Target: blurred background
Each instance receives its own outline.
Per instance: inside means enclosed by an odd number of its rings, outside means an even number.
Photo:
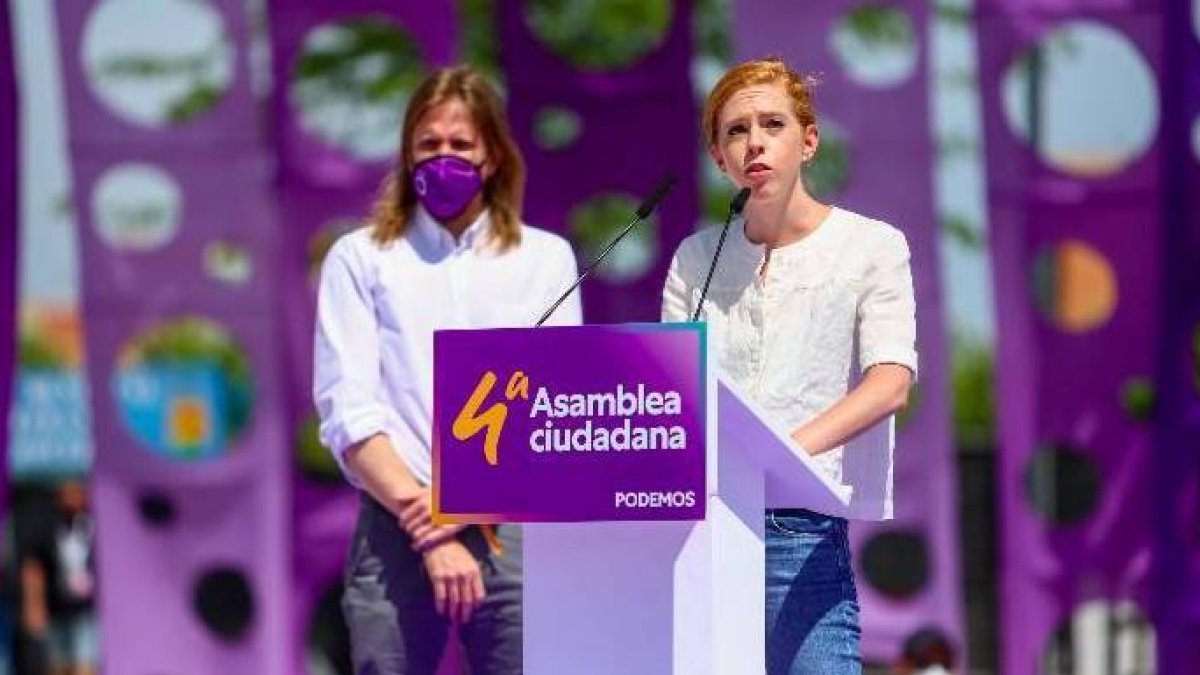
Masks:
[[[11,0],[0,5],[0,322],[0,423],[4,533],[0,544],[0,673],[350,673],[339,611],[340,570],[358,501],[318,442],[309,391],[314,283],[323,254],[339,235],[359,225],[392,158],[408,93],[432,66],[465,61],[483,70],[503,94],[529,169],[525,220],[569,236],[583,262],[601,250],[663,174],[680,180],[655,216],[629,236],[583,288],[588,322],[656,321],[666,262],[682,237],[722,220],[733,191],[705,156],[697,119],[705,96],[727,66],[771,54],[814,76],[822,142],[809,182],[821,198],[898,225],[912,246],[922,371],[910,405],[898,420],[895,521],[852,527],[868,673],[915,672],[936,662],[957,673],[1136,675],[1200,671],[1200,280],[1200,0]],[[76,667],[51,671],[48,658],[67,652]]]

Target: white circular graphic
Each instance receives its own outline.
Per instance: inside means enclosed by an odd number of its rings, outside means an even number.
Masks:
[[[851,80],[865,86],[876,88],[894,87],[907,81],[915,72],[918,61],[918,38],[910,17],[903,10],[885,5],[869,5],[848,12],[837,23],[829,38],[829,47]]]
[[[613,240],[638,205],[631,195],[615,193],[593,196],[571,210],[569,220],[572,238],[579,244],[588,261],[594,260]],[[652,214],[630,232],[608,255],[595,272],[598,277],[615,284],[627,284],[640,280],[649,272],[657,259],[659,248],[657,214]]]
[[[398,146],[398,135],[410,94],[427,73],[416,44],[404,31],[382,19],[365,17],[319,26],[307,35],[302,52],[294,67],[290,90],[290,101],[305,131],[360,160],[376,161],[391,158]]]
[[[235,286],[242,286],[251,279],[253,272],[253,265],[251,256],[243,246],[230,241],[215,241],[208,244],[204,249],[203,256],[204,269],[211,278],[224,283]]]
[[[1010,127],[1047,165],[1081,178],[1114,175],[1143,154],[1153,141],[1159,122],[1158,93],[1153,73],[1134,45],[1123,35],[1107,25],[1092,21],[1075,21],[1064,24],[1010,64],[1003,83],[1004,110]]]
[[[182,203],[181,191],[175,181],[163,169],[147,164],[122,164],[108,170],[98,179],[92,193],[91,206],[94,225],[100,238],[109,245],[118,250],[144,252],[157,250],[168,244],[176,235],[180,226]]]
[[[210,110],[217,103],[232,81],[234,53],[220,16],[205,0],[105,0],[90,16],[83,35],[82,56],[91,89],[115,114],[136,124],[155,126],[184,123]]]

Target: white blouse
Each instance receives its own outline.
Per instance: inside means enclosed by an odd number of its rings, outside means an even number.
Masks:
[[[881,362],[900,364],[917,373],[915,309],[908,248],[904,235],[893,226],[835,207],[816,229],[801,240],[773,250],[764,276],[760,276],[767,248],[747,240],[742,220],[731,226],[701,313],[711,335],[720,369],[763,407],[774,422],[791,432],[832,406],[850,390],[855,356],[862,371]],[[833,482],[852,488],[850,512],[857,519],[884,519],[892,516],[892,436],[890,423],[865,433],[852,442],[814,457]],[[675,254],[665,285],[662,315],[664,321],[687,321],[694,310],[719,238],[721,228],[710,228],[686,238]]]
[[[344,465],[344,451],[376,433],[385,433],[416,479],[426,485],[432,478],[433,333],[443,328],[529,327],[575,279],[578,268],[570,245],[560,236],[523,225],[519,244],[499,254],[490,244],[490,221],[485,212],[457,241],[420,207],[405,234],[384,247],[373,242],[370,228],[361,228],[338,239],[323,263],[318,299],[315,338],[313,395],[320,418],[320,440],[334,455],[350,483],[358,483]],[[576,325],[582,320],[577,291],[553,313],[545,325]]]

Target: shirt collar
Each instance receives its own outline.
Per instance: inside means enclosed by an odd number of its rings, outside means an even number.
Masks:
[[[801,239],[773,250],[771,259],[777,261],[790,260],[817,245],[818,241],[831,235],[840,210],[833,206],[817,228]],[[766,245],[753,243],[747,236],[745,230],[745,216],[739,216],[731,225],[731,231],[727,237],[727,243],[738,257],[757,262],[764,258],[766,251]]]
[[[474,249],[486,242],[490,237],[490,219],[489,210],[485,208],[466,230],[457,241],[444,226],[429,214],[419,203],[414,210],[411,227],[415,235],[424,243],[432,246],[441,251],[452,251],[456,249]]]
[[[765,245],[752,242],[747,236],[745,229],[746,222],[744,216],[739,215],[730,227],[731,231],[727,236],[727,243],[734,254],[739,258],[757,262],[764,257],[766,249]]]

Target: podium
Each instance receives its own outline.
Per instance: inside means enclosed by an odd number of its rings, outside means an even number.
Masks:
[[[478,353],[483,345],[510,345],[493,353],[498,360],[523,363],[522,351],[540,354],[549,347],[608,361],[606,369],[618,372],[629,359],[646,361],[648,352],[672,363],[684,376],[696,369],[704,438],[692,438],[693,445],[703,445],[702,519],[647,520],[640,518],[589,522],[568,510],[562,522],[535,522],[555,519],[531,511],[527,502],[519,509],[498,508],[487,514],[473,505],[456,510],[450,497],[460,469],[447,466],[452,445],[463,445],[467,457],[477,457],[478,436],[461,441],[449,437],[466,389],[445,385],[448,378],[435,364],[435,504],[441,518],[452,521],[524,521],[524,668],[529,675],[664,675],[744,674],[765,672],[764,509],[771,507],[804,507],[832,515],[847,515],[850,505],[849,489],[829,481],[811,458],[792,442],[785,430],[774,427],[746,393],[714,372],[703,324],[650,324],[642,326],[598,326],[502,331],[451,331],[435,336],[436,360],[452,359],[470,382],[470,370],[491,367]],[[647,340],[660,338],[665,327],[692,332],[668,336],[682,345],[695,337],[699,356],[687,355],[688,349],[659,342],[642,349]],[[611,351],[595,347],[594,338],[616,334]],[[459,360],[469,353],[485,362],[464,366]],[[480,487],[474,486],[460,498],[469,503]],[[496,517],[517,511],[532,515],[525,517]],[[597,461],[625,461],[617,454]]]

